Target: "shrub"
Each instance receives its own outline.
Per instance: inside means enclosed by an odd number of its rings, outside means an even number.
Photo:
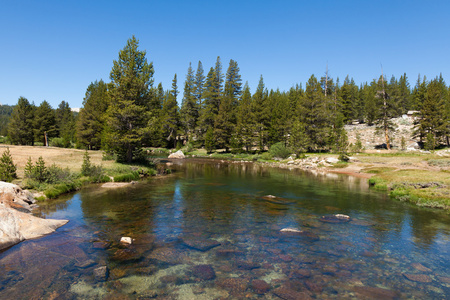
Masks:
[[[273,157],[277,157],[283,159],[287,158],[291,153],[290,149],[289,149],[281,142],[280,142],[271,146],[269,151],[270,153]]]
[[[52,138],[50,141],[50,146],[55,147],[66,148],[70,148],[71,146],[71,145],[70,141],[66,141],[64,138]]]
[[[122,174],[115,176],[114,177],[114,182],[130,182],[134,180],[138,180],[140,177],[138,172],[137,171],[133,171],[130,173]]]
[[[265,152],[261,154],[260,158],[263,160],[271,160],[273,158],[271,154],[269,152]]]
[[[5,150],[0,158],[0,180],[8,182],[11,182],[12,180],[17,178],[17,167],[13,162],[10,152],[9,148],[8,146],[6,150]]]

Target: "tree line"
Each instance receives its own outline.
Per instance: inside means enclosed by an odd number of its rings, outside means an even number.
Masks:
[[[74,145],[89,149],[102,149],[115,154],[118,160],[128,162],[140,159],[143,147],[175,147],[188,143],[195,148],[203,147],[207,150],[224,149],[228,151],[265,151],[272,145],[280,143],[297,153],[309,151],[334,151],[340,153],[347,151],[348,143],[344,125],[355,121],[375,126],[378,132],[386,138],[385,146],[390,150],[392,137],[396,129],[391,119],[412,110],[416,112],[416,125],[414,135],[431,150],[443,144],[449,146],[450,126],[450,90],[441,75],[431,80],[419,76],[414,87],[410,87],[406,73],[398,79],[392,76],[388,81],[383,74],[371,82],[358,85],[348,76],[342,81],[329,77],[328,70],[321,78],[311,75],[304,88],[300,83],[287,91],[267,90],[262,74],[254,94],[247,83],[243,84],[238,63],[231,59],[225,73],[219,56],[214,64],[206,73],[200,60],[195,71],[189,63],[184,83],[181,105],[177,102],[179,91],[177,74],[175,74],[170,89],[165,90],[161,83],[155,86],[153,64],[147,61],[145,50],[139,50],[139,41],[133,36],[119,53],[118,59],[114,60],[109,82],[99,81],[92,82],[88,87],[78,116],[73,116],[67,103],[63,101],[55,111],[45,100],[38,108],[21,97],[13,110],[8,126],[8,135],[12,144],[31,144],[44,138],[45,133],[51,138],[57,137],[65,146]]]

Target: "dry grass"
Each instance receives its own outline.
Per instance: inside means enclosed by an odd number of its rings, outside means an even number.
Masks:
[[[83,161],[83,157],[85,150],[37,146],[28,146],[0,145],[0,153],[2,153],[9,147],[14,163],[18,166],[18,176],[22,178],[24,173],[24,168],[30,156],[33,163],[41,156],[42,156],[47,166],[54,164],[63,168],[68,168],[74,172],[79,172]],[[115,164],[114,161],[102,161],[102,151],[88,151],[91,163],[104,166],[105,168],[111,167]]]

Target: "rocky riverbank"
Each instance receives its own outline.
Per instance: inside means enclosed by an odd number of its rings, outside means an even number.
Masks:
[[[36,207],[35,200],[29,191],[23,190],[18,186],[14,184],[4,182],[0,182],[0,250],[10,247],[27,239],[37,238],[47,234],[51,233],[68,222],[67,220],[42,219],[31,215],[31,210]]]

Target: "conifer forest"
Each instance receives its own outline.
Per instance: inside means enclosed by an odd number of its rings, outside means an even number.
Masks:
[[[139,41],[133,36],[127,42],[112,65],[109,81],[95,80],[87,88],[80,113],[73,113],[68,103],[63,100],[57,108],[52,108],[46,100],[38,105],[21,96],[15,106],[2,106],[0,113],[0,134],[7,136],[9,143],[20,145],[49,144],[61,147],[75,147],[83,149],[101,149],[116,155],[118,161],[129,162],[138,159],[143,148],[150,147],[176,148],[182,145],[189,145],[194,148],[204,148],[209,152],[219,149],[229,152],[263,152],[279,142],[290,149],[292,153],[317,152],[345,153],[349,148],[344,124],[363,123],[374,127],[384,140],[386,149],[391,149],[391,137],[396,129],[391,119],[412,111],[415,117],[414,137],[421,140],[423,147],[431,150],[443,146],[450,146],[450,88],[439,73],[435,78],[426,78],[414,73],[414,80],[403,74],[399,78],[386,76],[380,67],[380,76],[369,82],[356,83],[349,74],[344,78],[332,78],[326,70],[321,76],[311,75],[306,83],[299,83],[286,91],[274,90],[265,86],[262,74],[256,87],[250,87],[241,76],[238,62],[232,59],[225,65],[218,56],[214,66],[203,66],[201,60],[194,64],[188,61],[186,75],[174,74],[171,87],[163,87],[161,83],[154,83],[154,64],[149,61],[145,50],[139,49]]]

